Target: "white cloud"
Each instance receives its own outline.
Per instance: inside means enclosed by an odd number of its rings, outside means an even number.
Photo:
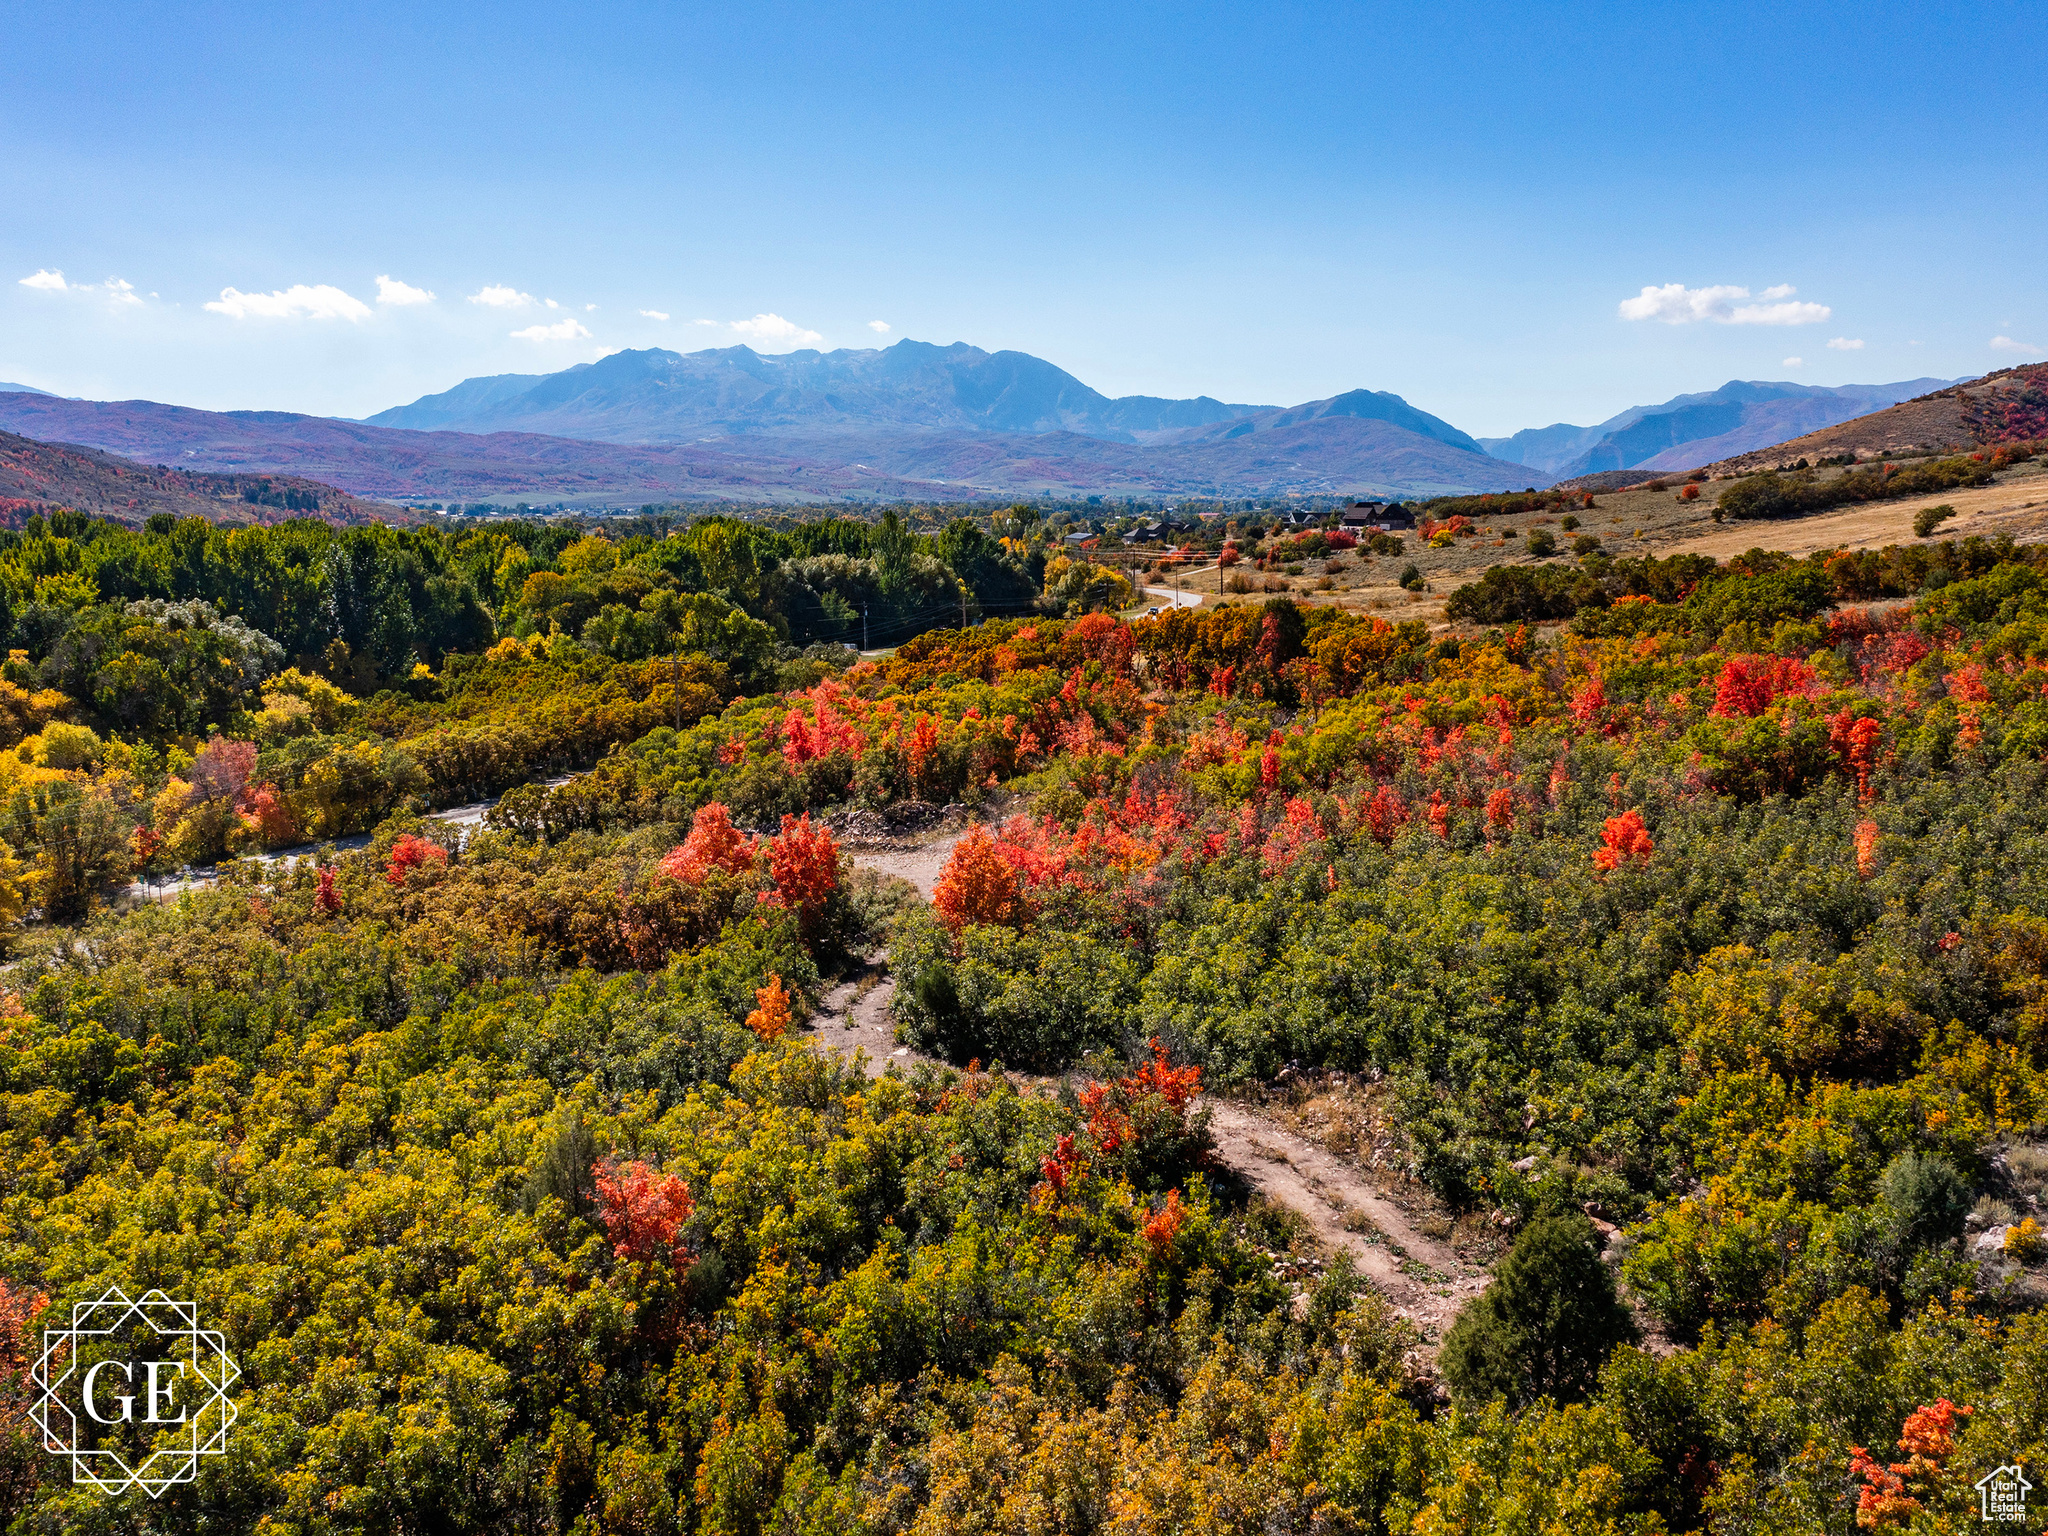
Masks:
[[[587,303],[584,307],[586,313],[596,311],[598,307],[596,303]]]
[[[887,322],[879,320],[872,320],[866,324],[869,329],[880,334],[887,334],[892,330],[892,326]]]
[[[59,270],[39,269],[35,274],[19,280],[20,285],[44,291],[85,294],[102,293],[116,306],[140,305],[143,301],[136,293],[132,284],[119,278],[109,277],[103,285],[68,283]]]
[[[1828,319],[1832,312],[1828,306],[1791,299],[1796,289],[1790,285],[1775,285],[1754,296],[1745,286],[1717,285],[1695,289],[1674,283],[1660,286],[1646,285],[1637,297],[1622,301],[1617,308],[1621,318],[1632,321],[1651,320],[1677,325],[1704,321],[1719,324],[1793,325],[1817,323]]]
[[[1989,346],[1995,350],[2026,355],[2042,355],[2045,349],[2036,345],[2026,343],[2004,335],[1997,335],[1990,340]]]
[[[281,319],[346,319],[354,323],[369,318],[372,312],[368,306],[333,285],[299,285],[269,293],[244,293],[232,287],[223,289],[219,300],[207,302],[202,308],[239,320],[251,317]]]
[[[537,324],[509,333],[513,338],[539,341],[588,339],[592,334],[575,318],[567,318],[551,325]]]
[[[550,298],[544,301],[545,307],[552,310],[561,308],[558,302]]]
[[[412,286],[386,275],[379,275],[376,280],[378,285],[377,303],[393,307],[417,306],[432,303],[436,296],[432,292]]]
[[[486,285],[478,293],[468,296],[468,302],[490,307],[514,309],[529,307],[535,302],[532,296],[506,285]]]
[[[643,309],[638,312],[642,317],[664,322],[668,321],[671,317],[668,313],[650,309]]]
[[[719,323],[711,319],[699,318],[693,320],[691,323],[696,326],[711,327]]]
[[[763,312],[748,320],[730,322],[729,328],[737,334],[764,341],[775,342],[813,343],[824,340],[820,333],[806,329],[776,314]]]
[[[1830,350],[1845,351],[1855,351],[1862,350],[1865,345],[1864,340],[1841,337],[1837,337],[1828,341],[1826,345]]]
[[[1803,358],[1794,356],[1783,359],[1781,365],[1790,368],[1794,368],[1803,366]]]

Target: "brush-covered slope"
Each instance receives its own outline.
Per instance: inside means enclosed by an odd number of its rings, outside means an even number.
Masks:
[[[157,513],[202,517],[221,523],[269,523],[292,517],[318,517],[339,524],[377,520],[416,521],[417,513],[357,497],[330,485],[295,475],[211,474],[142,463],[91,448],[36,440],[0,431],[0,520],[17,527],[29,516],[64,508],[136,524]]]
[[[1726,457],[1713,464],[1717,471],[1741,473],[1853,453],[1864,456],[1915,449],[1961,448],[2048,437],[2048,363],[2017,366],[1939,389],[1911,400],[1763,448]]]

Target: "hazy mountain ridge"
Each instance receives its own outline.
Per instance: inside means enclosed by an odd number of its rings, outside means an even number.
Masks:
[[[941,429],[1033,433],[1067,431],[1124,443],[1272,409],[1206,398],[1106,397],[1050,362],[1017,351],[988,352],[964,343],[939,346],[905,339],[885,348],[763,355],[744,345],[684,354],[660,349],[629,350],[552,374],[485,376],[366,418],[367,425],[408,429],[447,428],[475,432],[526,431],[612,442],[672,442],[724,435],[801,432]]]
[[[1750,451],[1885,408],[1955,382],[1934,377],[1887,384],[1826,387],[1779,381],[1732,381],[1713,391],[1681,395],[1657,405],[1633,407],[1591,428],[1560,424],[1518,432],[1511,437],[1476,439],[1483,451],[1549,472],[1558,479],[1618,469],[1688,469],[1728,455]]]
[[[1344,417],[1381,421],[1473,453],[1487,453],[1481,443],[1441,419],[1410,405],[1401,397],[1390,392],[1359,389],[1295,406],[1265,410],[1225,423],[1201,425],[1175,432],[1159,441],[1175,443],[1216,442],[1298,426],[1308,422]]]

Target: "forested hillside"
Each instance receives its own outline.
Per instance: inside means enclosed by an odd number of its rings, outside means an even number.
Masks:
[[[1975,1523],[1977,1477],[2048,1458],[2048,1011],[2048,559],[1979,540],[1826,556],[1616,561],[1524,620],[1475,587],[1450,632],[1274,599],[1120,622],[1121,581],[1053,555],[1028,516],[919,534],[895,520],[767,530],[721,519],[606,538],[563,527],[222,529],[167,519],[136,532],[67,515],[0,537],[7,642],[1,892],[13,956],[0,983],[1,1498],[19,1532],[176,1530],[809,1533],[1943,1531]],[[39,1321],[115,1284],[195,1299],[241,1365],[234,1436],[161,1502],[70,1487],[25,1420]],[[1427,1341],[1343,1261],[1322,1263],[1299,1215],[1250,1197],[1210,1140],[1208,1097],[1339,1078],[1373,1124],[1372,1165],[1495,1272],[1444,1341]],[[828,820],[911,801],[962,804],[973,817],[928,901],[853,862]],[[828,986],[885,949],[909,1070],[871,1079],[806,1030]],[[354,834],[365,847],[240,863],[163,901],[120,895],[133,874]],[[428,809],[502,794],[467,838]],[[849,650],[862,612],[892,645],[886,658]]]

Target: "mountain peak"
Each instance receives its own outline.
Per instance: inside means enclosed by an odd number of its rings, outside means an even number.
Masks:
[[[763,354],[743,344],[684,353],[652,348],[623,351],[546,376],[504,375],[466,380],[452,389],[367,418],[368,424],[417,430],[528,431],[610,442],[662,443],[741,434],[866,431],[1067,432],[1128,443],[1262,410],[1209,400],[1109,399],[1050,362],[1014,349],[990,352],[965,342],[935,344],[904,337],[886,347]]]

